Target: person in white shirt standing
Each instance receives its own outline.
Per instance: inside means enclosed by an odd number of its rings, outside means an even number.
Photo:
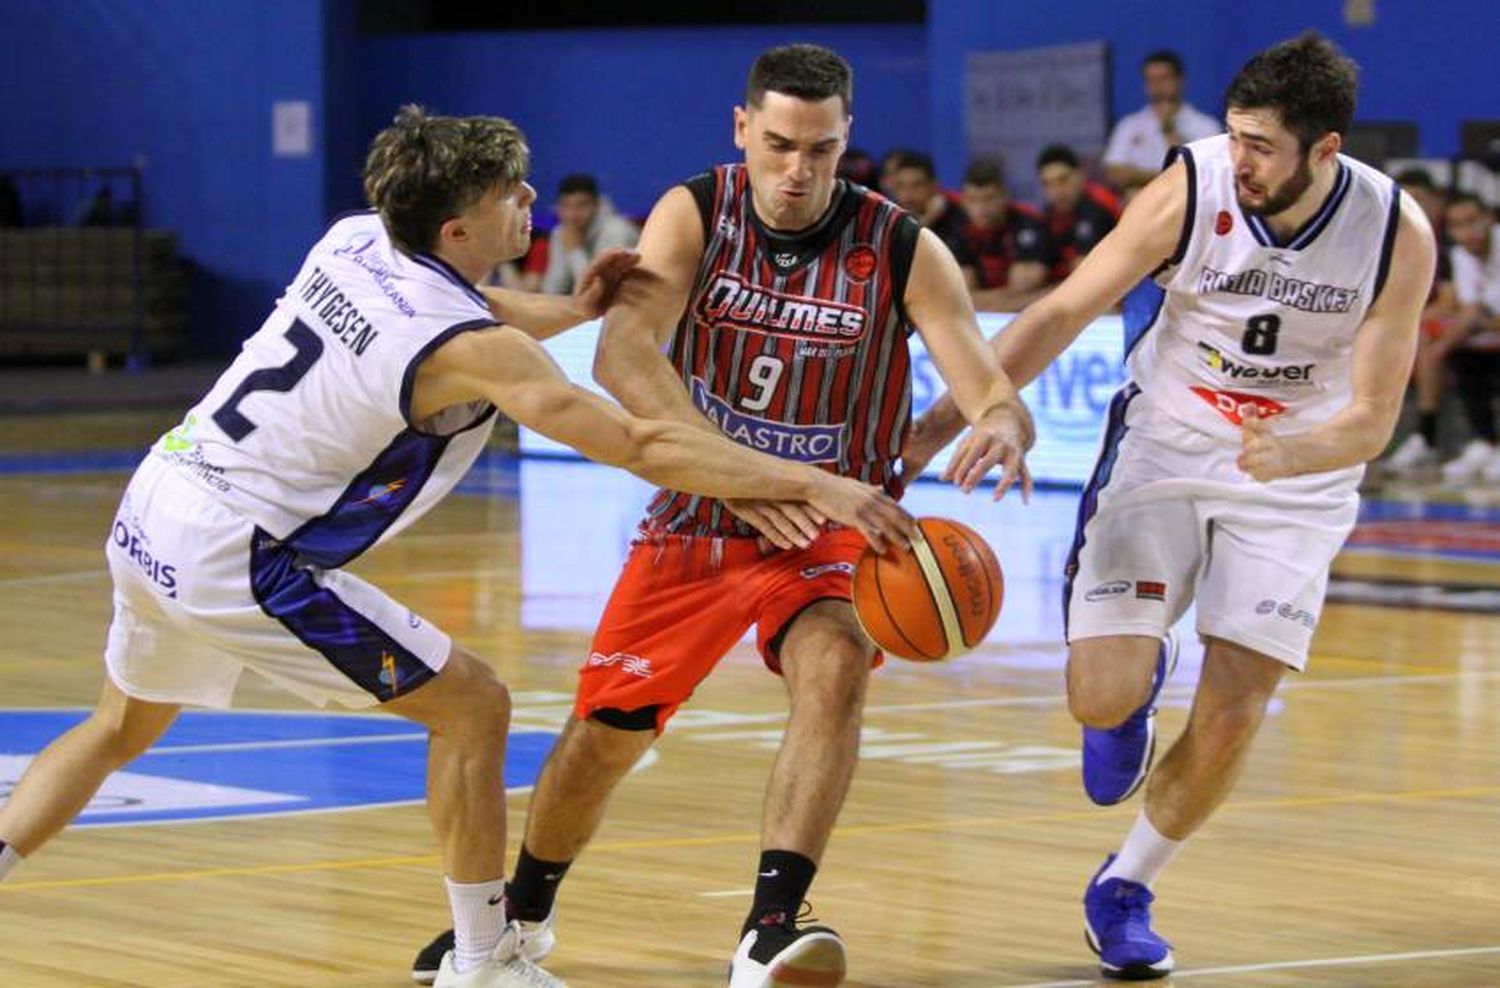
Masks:
[[[558,222],[550,237],[547,268],[541,280],[541,290],[548,294],[570,294],[582,279],[591,262],[602,253],[613,248],[634,248],[639,238],[639,230],[636,225],[616,212],[612,203],[600,194],[596,180],[588,174],[573,174],[564,177],[559,184],[556,208]]]
[[[1443,339],[1446,363],[1456,376],[1472,436],[1458,457],[1442,465],[1441,472],[1444,482],[1459,484],[1481,479],[1487,482],[1500,482],[1500,462],[1494,405],[1496,372],[1500,369],[1500,228],[1491,212],[1477,196],[1466,192],[1453,195],[1445,209],[1446,227],[1453,242],[1449,249],[1454,284],[1459,310]]]
[[[637,258],[615,251],[587,276],[578,299],[477,291],[475,281],[528,246],[534,190],[525,180],[530,153],[518,128],[499,117],[436,117],[409,106],[373,142],[363,175],[371,211],[340,218],[318,241],[264,323],[183,423],[156,442],[128,484],[105,547],[114,589],[114,613],[105,648],[106,681],[96,712],[43,750],[0,809],[0,882],[83,810],[108,776],[147,750],[174,723],[182,704],[226,707],[245,668],[315,704],[382,709],[417,722],[430,731],[427,804],[441,850],[457,937],[436,978],[440,988],[544,988],[563,984],[524,957],[521,929],[507,914],[503,874],[506,816],[502,772],[511,700],[491,668],[440,630],[343,567],[409,525],[453,489],[483,448],[499,411],[599,462],[625,467],[658,484],[711,496],[785,498],[862,532],[876,544],[903,542],[914,523],[877,487],[743,447],[716,430],[639,418],[569,382],[536,341],[600,313]]]
[[[1330,564],[1355,522],[1363,465],[1385,448],[1399,414],[1435,266],[1435,237],[1419,206],[1379,172],[1338,152],[1355,110],[1356,68],[1331,42],[1311,32],[1255,55],[1232,81],[1226,98],[1228,133],[1187,144],[1126,210],[1117,226],[1052,293],[1029,307],[992,342],[1015,383],[1032,382],[1088,324],[1123,296],[1130,379],[1111,403],[1099,462],[1082,496],[1073,548],[1065,569],[1064,612],[1069,710],[1083,726],[1083,784],[1098,805],[1118,804],[1145,785],[1145,804],[1118,853],[1107,856],[1084,893],[1086,935],[1106,977],[1139,980],[1165,977],[1175,966],[1170,945],[1151,925],[1152,883],[1231,791],[1283,674],[1304,669],[1324,598]],[[1206,656],[1186,726],[1153,773],[1155,701],[1176,657],[1171,629],[1194,601]],[[961,427],[945,397],[918,423],[907,471],[916,470]]]
[[[1222,133],[1220,122],[1188,104],[1183,99],[1184,71],[1182,59],[1175,51],[1161,50],[1148,55],[1141,66],[1148,104],[1143,109],[1120,118],[1110,136],[1103,160],[1107,179],[1119,189],[1143,185],[1159,173],[1171,148]]]

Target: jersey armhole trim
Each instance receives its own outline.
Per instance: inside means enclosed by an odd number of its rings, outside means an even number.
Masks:
[[[1169,151],[1164,164],[1164,170],[1179,159],[1183,161],[1187,175],[1187,199],[1183,226],[1176,246],[1172,255],[1151,272],[1149,277],[1155,278],[1168,269],[1180,265],[1185,258],[1189,248],[1195,223],[1197,204],[1197,181],[1196,166],[1192,151],[1187,146],[1176,146]]]
[[[692,194],[697,205],[704,236],[705,251],[711,239],[711,235],[717,179],[714,171],[707,171],[688,179],[681,184]]]
[[[452,325],[429,340],[409,361],[403,374],[399,396],[399,407],[403,419],[413,431],[423,432],[411,417],[411,401],[416,375],[423,361],[444,344],[461,333],[494,327],[498,325],[493,319],[475,319]],[[494,410],[494,406],[485,401],[483,410],[477,420],[455,430],[453,434],[467,430],[487,418]]]
[[[922,228],[916,219],[909,214],[902,212],[897,215],[891,235],[894,241],[891,254],[892,299],[897,313],[902,323],[909,327],[914,325],[906,311],[904,298]]]
[[[1372,307],[1380,296],[1388,276],[1395,240],[1399,226],[1400,214],[1401,188],[1392,180],[1392,195],[1378,263],[1376,277],[1370,304]]]

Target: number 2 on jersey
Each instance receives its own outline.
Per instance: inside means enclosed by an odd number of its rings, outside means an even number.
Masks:
[[[1251,317],[1247,322],[1247,328],[1242,338],[1242,351],[1249,355],[1270,355],[1275,353],[1278,343],[1278,335],[1282,319],[1276,314],[1264,314]]]
[[[768,407],[775,392],[776,386],[785,368],[784,362],[780,358],[770,355],[760,355],[753,360],[747,372],[747,378],[758,390],[756,394],[740,403],[745,410],[756,412],[763,411]]]
[[[256,424],[239,411],[237,406],[249,394],[258,391],[288,392],[303,378],[322,355],[324,344],[315,332],[299,320],[295,320],[283,336],[295,347],[295,353],[286,363],[276,367],[258,369],[249,374],[218,409],[212,415],[213,421],[237,444],[256,430]]]

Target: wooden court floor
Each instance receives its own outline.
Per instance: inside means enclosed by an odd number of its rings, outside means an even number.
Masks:
[[[1500,620],[1492,613],[1407,605],[1329,604],[1308,674],[1287,679],[1236,794],[1158,883],[1157,926],[1174,944],[1180,971],[1168,984],[1244,986],[1500,986]],[[1080,934],[1082,885],[1127,829],[1139,804],[1100,810],[1078,788],[1077,732],[1063,704],[1056,575],[1071,535],[1071,493],[996,507],[924,484],[912,496],[919,512],[967,519],[997,545],[1008,576],[1007,609],[995,636],[974,654],[941,667],[892,663],[876,675],[867,712],[863,762],[811,899],[819,917],[846,936],[857,988],[1092,985],[1096,968]],[[23,986],[401,986],[414,950],[447,923],[437,860],[422,807],[406,805],[68,831],[0,889],[0,984]],[[619,790],[599,839],[570,875],[561,899],[559,948],[547,966],[574,986],[720,986],[754,875],[760,796],[786,707],[780,687],[742,644],[708,681],[645,766]],[[545,735],[562,721],[590,624],[613,577],[642,489],[600,468],[556,463],[494,469],[407,534],[363,560],[358,571],[492,661],[517,695],[516,730]],[[136,439],[127,422],[0,422],[0,767],[35,750],[18,740],[18,712],[89,706],[98,690],[110,594],[101,549],[126,472],[35,472],[19,454]],[[1343,577],[1408,584],[1415,602],[1428,583],[1461,595],[1500,586],[1500,559],[1469,551],[1460,524],[1432,551],[1377,537],[1339,560]],[[1195,673],[1191,655],[1163,696],[1165,738],[1183,723]],[[301,710],[298,701],[246,676],[237,702],[254,710]],[[299,781],[308,791],[339,785],[336,767]],[[512,837],[525,816],[526,794],[511,798]]]

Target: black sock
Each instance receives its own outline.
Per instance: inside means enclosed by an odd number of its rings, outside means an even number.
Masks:
[[[552,910],[559,885],[573,862],[549,862],[534,857],[523,844],[517,860],[513,877],[507,884],[507,895],[511,918],[532,922],[544,921]]]
[[[816,873],[817,865],[810,859],[796,852],[781,850],[766,850],[761,853],[753,905],[742,929],[742,935],[764,921],[777,925],[794,920]]]
[[[1437,445],[1437,432],[1438,412],[1419,411],[1418,430],[1424,439],[1429,448],[1435,449]]]

